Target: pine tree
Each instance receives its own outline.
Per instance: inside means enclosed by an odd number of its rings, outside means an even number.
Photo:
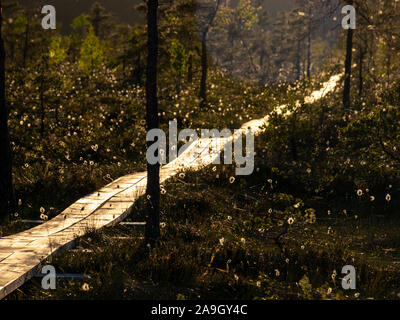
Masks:
[[[101,39],[104,35],[104,29],[106,22],[111,16],[110,14],[106,13],[106,9],[97,2],[96,2],[92,5],[90,13],[90,20],[94,30],[95,35]]]
[[[181,88],[181,84],[182,78],[188,71],[189,64],[188,66],[189,57],[190,53],[188,53],[178,39],[172,39],[171,44],[169,49],[170,57],[170,62],[171,66],[175,73],[177,77],[176,82],[176,88],[179,101],[179,99]]]
[[[96,36],[92,27],[90,27],[87,35],[81,47],[80,51],[80,55],[79,64],[82,70],[88,73],[92,72],[96,69],[100,67],[100,66],[103,61],[104,57],[101,43],[97,36]]]

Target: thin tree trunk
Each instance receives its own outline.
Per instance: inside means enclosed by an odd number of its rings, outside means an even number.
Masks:
[[[350,96],[351,84],[352,61],[353,37],[353,29],[349,28],[347,33],[346,50],[345,71],[345,78],[343,96],[343,104],[345,113],[346,113],[350,110],[351,106]],[[353,1],[351,1],[352,5]]]
[[[389,88],[390,86],[391,67],[391,56],[390,51],[389,49],[387,56],[387,81],[386,88]]]
[[[43,55],[42,67],[42,71],[40,82],[40,101],[41,119],[41,123],[40,134],[42,139],[44,137],[45,125],[44,123],[45,119],[45,95],[44,97],[45,89],[45,76],[48,70],[48,66],[47,61],[45,55]]]
[[[55,122],[56,126],[59,126],[60,121],[59,120],[59,106],[58,102],[55,106]]]
[[[178,104],[180,105],[181,92],[181,88],[182,76],[180,75],[177,76],[176,88]]]
[[[136,85],[141,85],[142,83],[142,73],[141,58],[141,54],[142,53],[138,52],[135,69],[134,70],[134,80]]]
[[[212,25],[215,18],[218,12],[222,0],[217,0],[216,8],[215,9],[204,31],[203,30],[201,41],[202,41],[201,60],[201,64],[202,68],[201,73],[200,91],[199,94],[201,101],[201,106],[206,106],[207,104],[207,80],[208,68],[207,37],[209,30]]]
[[[297,145],[295,137],[296,126],[297,114],[295,111],[294,114],[292,118],[292,124],[290,142],[291,148],[291,152],[293,161],[297,161],[298,159]]]
[[[45,114],[44,95],[44,80],[42,75],[40,86],[40,104],[41,114],[41,118],[40,135],[42,139],[44,135],[44,126]]]
[[[296,57],[296,80],[300,80],[301,74],[300,62],[301,56],[301,44],[300,40],[296,41],[298,42]]]
[[[23,65],[24,69],[26,67],[26,63],[29,46],[29,16],[27,13],[27,23],[25,33],[25,38],[23,52]]]
[[[8,112],[6,104],[5,73],[5,50],[4,41],[2,35],[2,16],[0,13],[0,222],[5,219],[15,211],[15,197],[12,179],[12,153],[10,143],[8,127]],[[2,9],[2,1],[0,0],[0,6]]]
[[[206,33],[204,33],[202,37],[201,61],[201,73],[200,92],[201,106],[205,106],[207,103],[207,90],[206,86],[208,70],[207,51],[206,37]]]
[[[146,112],[147,130],[150,131],[159,127],[157,85],[157,74],[158,52],[158,27],[157,23],[158,17],[158,0],[148,0],[147,4],[148,44],[147,70],[146,87],[146,99],[147,103],[146,108]],[[147,208],[147,220],[145,233],[146,241],[152,244],[160,237],[160,183],[159,179],[160,165],[158,162],[153,165],[147,163],[147,188],[146,192]],[[148,148],[152,143],[154,142],[148,142]]]
[[[193,80],[193,55],[194,54],[190,53],[188,64],[188,83],[190,83],[191,84]]]
[[[260,55],[259,66],[260,64],[260,78],[259,83],[260,85],[264,85],[265,84],[266,76],[266,72],[264,70],[264,61],[266,53],[264,50],[261,50]]]
[[[311,74],[311,17],[312,11],[310,7],[309,12],[309,24],[307,44],[307,77],[310,78]]]
[[[361,97],[363,92],[363,66],[364,54],[365,54],[363,50],[360,51],[359,62],[359,97]]]

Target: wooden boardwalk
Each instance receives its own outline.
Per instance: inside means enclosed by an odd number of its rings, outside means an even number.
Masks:
[[[120,223],[130,212],[135,201],[145,194],[147,179],[146,171],[121,177],[97,191],[86,196],[71,205],[56,217],[35,227],[20,233],[0,238],[0,299],[5,297],[39,272],[43,261],[55,254],[61,249],[73,248],[75,240],[90,231]],[[216,138],[200,139],[191,144],[189,148],[175,160],[162,167],[160,173],[160,179],[161,183],[182,171],[189,170],[198,170],[213,163],[220,154],[226,143],[231,142],[236,136],[228,138]],[[313,93],[308,99],[310,103],[321,98],[334,89],[341,76],[337,75],[324,84],[322,89]],[[257,135],[268,122],[269,116],[261,119],[251,121],[243,125],[237,135],[245,130],[250,129]],[[213,146],[217,146],[218,153],[210,152]],[[281,106],[276,109],[284,112],[286,106]]]

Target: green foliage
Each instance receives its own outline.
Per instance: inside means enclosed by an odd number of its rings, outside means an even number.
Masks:
[[[15,18],[14,27],[14,32],[21,34],[21,33],[25,32],[28,21],[27,17],[24,15],[19,15]]]
[[[178,39],[172,39],[171,44],[169,49],[170,57],[170,62],[171,66],[178,76],[179,77],[181,77],[187,73],[188,67],[188,60],[191,53],[186,51],[184,47],[179,41]]]
[[[59,36],[52,38],[52,39],[49,45],[49,52],[48,54],[50,63],[54,64],[58,64],[64,61],[67,57],[67,50],[64,46],[64,41],[63,37]]]
[[[88,30],[91,23],[90,22],[90,17],[86,14],[81,14],[81,15],[75,18],[72,23],[71,26],[75,32],[77,32],[83,34]]]
[[[82,70],[87,73],[90,73],[99,68],[104,60],[103,49],[102,45],[98,37],[95,35],[92,27],[90,27],[87,35],[83,42],[81,47],[80,52],[79,64]]]

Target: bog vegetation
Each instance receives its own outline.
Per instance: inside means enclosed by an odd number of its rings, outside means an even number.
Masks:
[[[79,241],[78,246],[90,252],[65,252],[52,261],[58,271],[91,274],[90,280],[61,283],[56,291],[43,291],[36,280],[27,284],[8,298],[146,298],[193,299],[219,298],[272,299],[335,299],[398,298],[400,294],[400,237],[396,231],[400,221],[397,210],[400,202],[400,128],[400,36],[398,27],[400,4],[393,0],[353,1],[357,11],[357,30],[342,30],[340,9],[345,2],[332,0],[298,0],[291,9],[273,16],[263,1],[238,0],[236,6],[229,1],[175,0],[159,6],[159,126],[167,131],[168,121],[175,119],[179,128],[238,128],[247,121],[263,117],[283,103],[293,112],[288,115],[271,113],[271,124],[256,140],[255,171],[251,176],[234,178],[234,166],[212,166],[201,171],[182,174],[166,183],[161,199],[161,240],[157,247],[143,246],[142,231],[120,226],[90,233]],[[69,35],[41,29],[39,11],[13,5],[4,16],[3,29],[6,57],[6,99],[9,110],[8,121],[12,151],[16,208],[11,218],[0,227],[1,236],[29,228],[21,219],[51,219],[75,200],[122,175],[146,169],[145,75],[147,31],[145,25],[121,25],[98,3],[90,11],[75,18]],[[317,102],[309,103],[303,99],[335,73],[344,75],[335,90]],[[357,272],[357,291],[346,291],[341,288],[341,268],[347,264],[355,265]],[[128,220],[142,222],[144,201],[140,199]],[[140,4],[136,9],[144,14],[147,8]]]

